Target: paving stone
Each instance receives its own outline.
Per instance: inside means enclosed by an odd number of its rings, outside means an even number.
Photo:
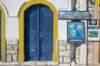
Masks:
[[[70,66],[70,64],[59,64],[59,66]]]
[[[46,62],[37,62],[36,65],[40,65],[45,66],[46,64]]]

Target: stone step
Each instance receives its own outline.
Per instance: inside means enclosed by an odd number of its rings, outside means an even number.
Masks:
[[[58,65],[0,65],[1,66],[60,66]]]

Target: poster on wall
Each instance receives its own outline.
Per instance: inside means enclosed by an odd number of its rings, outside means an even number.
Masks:
[[[99,23],[97,19],[91,19],[89,20],[88,21],[88,27],[98,27],[99,25]]]
[[[67,22],[67,42],[70,43],[85,43],[85,23],[83,22]]]
[[[99,29],[88,29],[88,41],[100,41],[100,35],[99,37],[100,31]]]

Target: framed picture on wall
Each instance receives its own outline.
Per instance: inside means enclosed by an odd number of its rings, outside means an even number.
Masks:
[[[92,19],[88,20],[88,27],[99,27],[99,20],[95,19]]]
[[[99,36],[100,33],[100,29],[88,29],[88,41],[100,41],[100,34]]]
[[[67,22],[67,43],[85,43],[85,23],[83,22]]]

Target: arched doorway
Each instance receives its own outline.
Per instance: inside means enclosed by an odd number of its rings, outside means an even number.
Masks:
[[[58,53],[57,47],[58,49],[57,45],[56,41],[57,43],[58,33],[58,14],[56,9],[51,3],[46,0],[31,0],[25,4],[22,8],[19,14],[19,50],[18,61],[20,62],[24,62],[25,60],[25,39],[24,41],[25,37],[25,33],[24,29],[26,28],[24,28],[25,22],[25,11],[31,7],[32,6],[40,4],[44,5],[50,9],[52,11],[53,15],[53,61],[58,62],[58,56],[59,58]]]
[[[32,6],[28,9],[25,11],[25,40],[24,38],[25,42],[25,60],[28,61],[52,61],[53,57],[53,12],[47,7],[43,5],[36,5]]]

